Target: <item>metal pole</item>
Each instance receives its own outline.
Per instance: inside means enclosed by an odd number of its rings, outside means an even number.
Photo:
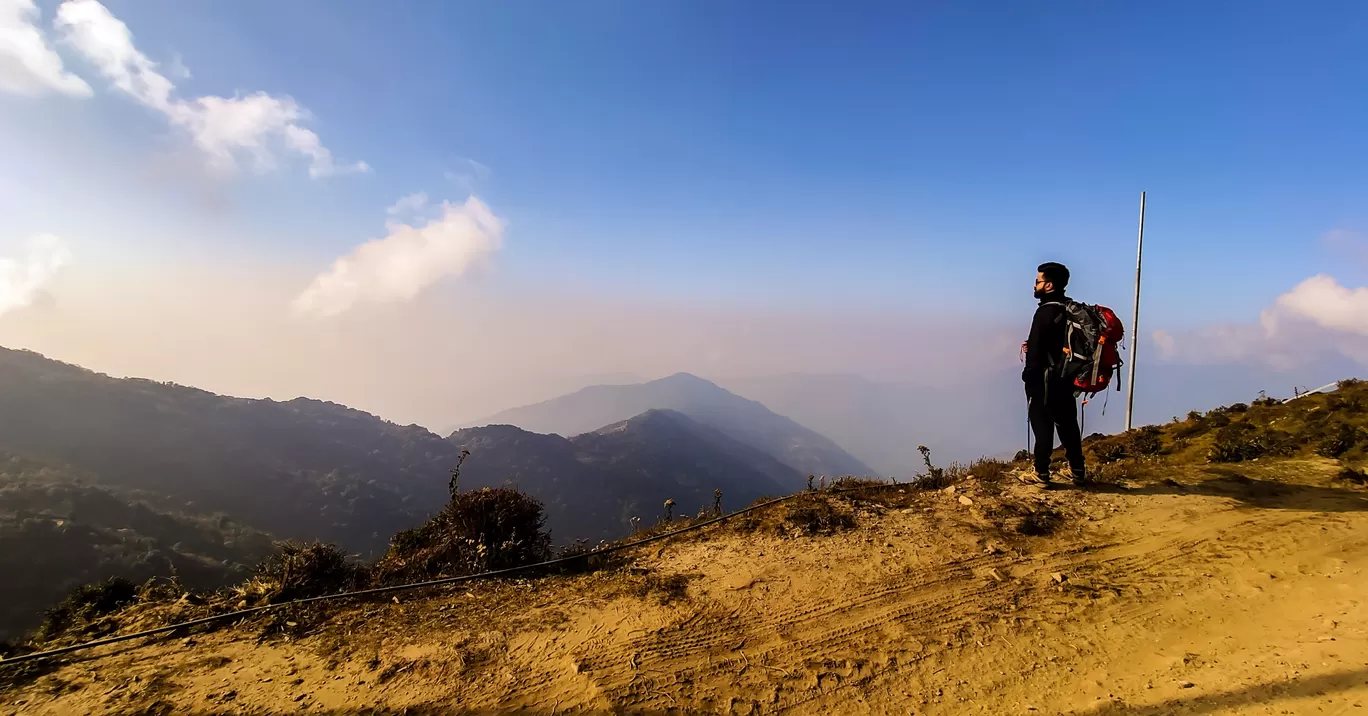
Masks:
[[[1131,350],[1128,380],[1127,405],[1125,420],[1125,430],[1130,431],[1132,427],[1133,406],[1138,345],[1138,322],[1140,302],[1141,270],[1141,265],[1143,250],[1143,242],[1145,207],[1145,192],[1142,190],[1140,202],[1140,215],[1137,248],[1137,257],[1134,302],[1134,310],[1132,324]]]

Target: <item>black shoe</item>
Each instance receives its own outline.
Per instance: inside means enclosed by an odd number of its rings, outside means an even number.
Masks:
[[[1072,481],[1075,486],[1083,487],[1092,485],[1093,481],[1084,473],[1074,473],[1070,476]]]

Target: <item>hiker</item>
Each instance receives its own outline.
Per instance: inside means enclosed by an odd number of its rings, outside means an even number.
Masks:
[[[1034,467],[1038,479],[1047,486],[1051,486],[1050,463],[1056,428],[1067,457],[1073,482],[1078,485],[1087,482],[1077,411],[1075,387],[1072,382],[1061,377],[1055,368],[1062,365],[1067,341],[1064,303],[1069,300],[1064,293],[1071,273],[1063,264],[1048,262],[1038,266],[1033,295],[1041,302],[1035,312],[1027,341],[1023,344],[1024,362],[1022,376],[1028,401],[1028,412],[1030,427],[1035,436]]]

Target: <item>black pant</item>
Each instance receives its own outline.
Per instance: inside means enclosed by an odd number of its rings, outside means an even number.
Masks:
[[[1029,404],[1028,414],[1031,428],[1035,438],[1034,465],[1037,475],[1048,476],[1056,428],[1074,477],[1081,478],[1085,476],[1085,467],[1081,441],[1081,434],[1077,416],[1077,404],[1072,385],[1055,383],[1045,390],[1028,387],[1027,392]]]

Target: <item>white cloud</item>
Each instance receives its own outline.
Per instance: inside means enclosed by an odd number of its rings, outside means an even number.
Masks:
[[[1153,341],[1159,349],[1160,357],[1166,360],[1176,357],[1177,353],[1177,346],[1175,338],[1167,332],[1162,330],[1155,330],[1152,335]]]
[[[38,95],[49,92],[57,92],[74,96],[91,96],[92,90],[85,81],[64,69],[62,60],[51,47],[38,26],[39,11],[32,0],[0,0],[0,91],[26,95]]]
[[[59,237],[49,234],[42,234],[29,238],[25,253],[20,259],[0,257],[0,315],[28,306],[40,298],[44,287],[71,258],[70,250]]]
[[[1333,277],[1323,274],[1308,278],[1276,299],[1272,305],[1260,312],[1257,321],[1241,324],[1212,325],[1176,336],[1157,330],[1152,336],[1162,359],[1201,364],[1221,364],[1248,361],[1284,368],[1302,364],[1331,353],[1338,353],[1368,366],[1368,287],[1350,288],[1343,286]]]
[[[188,132],[196,146],[207,154],[212,167],[227,170],[235,169],[241,156],[250,157],[254,171],[264,172],[276,169],[276,153],[282,149],[309,159],[311,177],[370,171],[364,162],[338,165],[315,133],[299,124],[312,117],[289,96],[275,96],[262,92],[230,97],[208,96],[186,99],[175,98],[175,84],[158,70],[158,65],[137,49],[129,28],[96,0],[66,0],[59,8],[54,24],[63,34],[65,40],[95,66],[118,89],[164,115],[171,124]],[[189,71],[175,58],[170,72],[188,77]]]
[[[384,214],[389,215],[391,219],[400,219],[417,214],[427,206],[427,192],[417,192],[396,201],[390,208],[384,209]]]
[[[1350,289],[1339,284],[1333,277],[1323,274],[1308,278],[1289,292],[1279,297],[1275,305],[1281,312],[1306,319],[1327,330],[1368,336],[1368,286]],[[1270,324],[1270,329],[1277,324]],[[1277,317],[1276,311],[1272,316]]]
[[[389,235],[361,245],[347,255],[336,260],[329,270],[320,275],[294,300],[292,308],[297,315],[327,317],[343,313],[359,302],[407,302],[428,287],[444,278],[461,275],[471,266],[500,249],[504,223],[478,198],[471,196],[461,206],[443,202],[440,216],[429,220],[420,227],[398,222],[388,223]],[[413,195],[400,200],[395,206],[420,204]]]

